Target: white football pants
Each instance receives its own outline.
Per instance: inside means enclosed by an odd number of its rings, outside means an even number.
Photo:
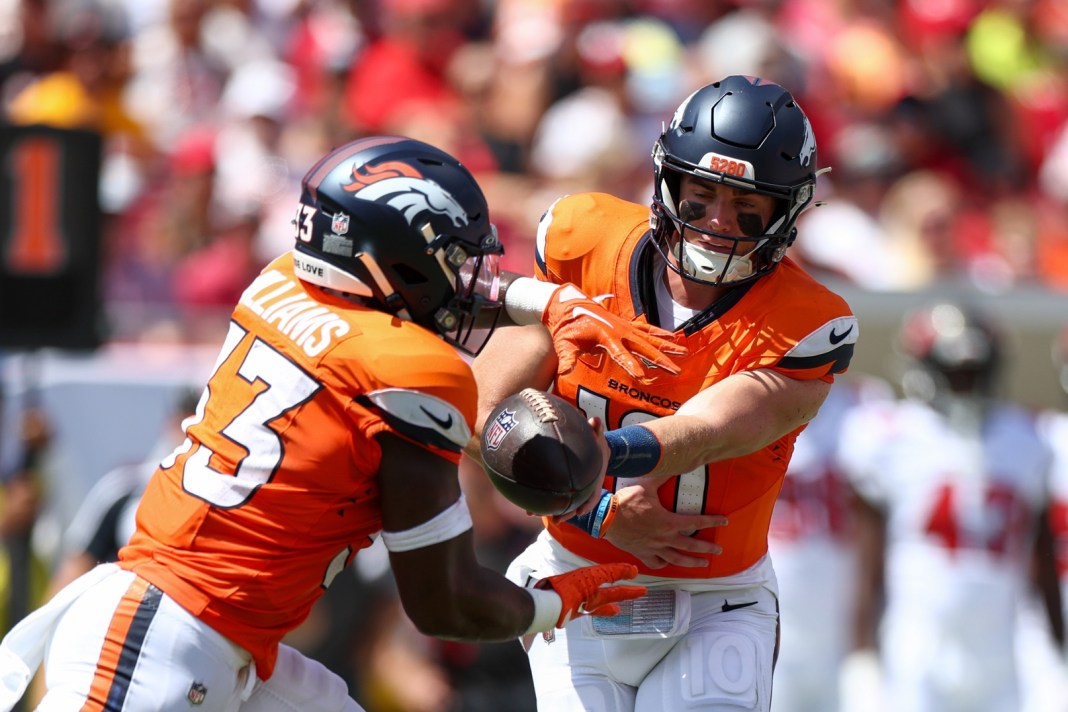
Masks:
[[[570,621],[564,629],[533,637],[528,652],[539,712],[655,712],[693,710],[712,712],[770,711],[773,668],[778,631],[777,599],[773,580],[766,585],[714,587],[714,582],[655,579],[640,576],[637,582],[656,588],[684,588],[675,614],[682,617],[670,634],[605,635],[594,630],[593,619],[587,616]],[[508,577],[520,585],[528,585],[530,577],[538,579],[560,572],[562,563],[569,569],[587,562],[540,537],[509,568]]]
[[[0,675],[7,679],[9,668],[14,672],[20,651],[31,651],[43,641],[47,692],[37,712],[73,712],[79,710],[121,709],[125,712],[151,712],[184,708],[204,712],[364,712],[348,695],[346,683],[319,663],[282,644],[271,680],[258,680],[250,655],[174,602],[170,597],[134,574],[112,565],[103,565],[68,586],[75,595],[60,594],[9,632],[2,646],[5,655],[0,657]],[[31,675],[41,661],[32,653],[21,657]]]

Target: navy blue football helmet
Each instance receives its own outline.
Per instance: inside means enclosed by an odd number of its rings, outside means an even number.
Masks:
[[[296,244],[292,252],[297,276],[312,284],[364,297],[375,307],[428,328],[467,353],[476,354],[488,339],[502,307],[499,297],[499,259],[504,252],[495,227],[490,221],[486,198],[473,176],[458,160],[434,146],[406,137],[381,136],[360,139],[331,151],[307,172],[302,182],[302,192],[295,221]]]
[[[731,76],[697,90],[683,101],[653,148],[654,170],[654,191],[651,221],[655,243],[670,267],[689,279],[712,285],[741,284],[758,278],[774,270],[795,238],[797,218],[813,201],[817,172],[817,146],[810,122],[791,94],[781,86],[755,77]],[[679,200],[680,181],[683,174],[770,196],[777,200],[776,212],[761,234],[740,237],[723,235],[691,224],[696,217]],[[728,253],[710,251],[680,239],[683,228],[734,242]]]

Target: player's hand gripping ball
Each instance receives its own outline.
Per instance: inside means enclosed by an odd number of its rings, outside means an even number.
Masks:
[[[580,410],[557,396],[534,389],[526,389],[503,400],[494,410],[484,425],[481,442],[481,453],[485,470],[496,487],[508,500],[530,513],[543,516],[558,516],[570,513],[586,502],[601,485],[604,464],[596,433]]]

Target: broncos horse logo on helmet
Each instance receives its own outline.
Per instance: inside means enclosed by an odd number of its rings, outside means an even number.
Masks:
[[[411,166],[401,161],[390,161],[376,166],[354,165],[352,169],[352,182],[344,185],[343,189],[364,200],[381,201],[399,210],[410,224],[420,212],[430,211],[449,217],[455,227],[460,228],[468,225],[468,218],[462,206],[438,184],[428,180]]]
[[[428,144],[405,137],[383,136],[357,140],[331,151],[304,176],[296,223],[296,244],[292,252],[296,273],[306,282],[364,297],[371,305],[432,330],[467,353],[476,353],[486,341],[502,305],[498,299],[500,254],[504,253],[482,192],[471,173],[452,156]],[[490,330],[473,328],[476,322],[490,325]]]

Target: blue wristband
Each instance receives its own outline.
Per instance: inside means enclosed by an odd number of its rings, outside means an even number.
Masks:
[[[661,446],[659,441],[649,429],[641,425],[631,425],[606,432],[605,437],[611,450],[606,474],[616,477],[638,477],[650,473],[661,460]]]
[[[570,518],[567,522],[583,530],[595,538],[601,538],[602,528],[605,518],[609,512],[612,503],[613,493],[604,489],[597,507],[593,510],[583,515]]]

